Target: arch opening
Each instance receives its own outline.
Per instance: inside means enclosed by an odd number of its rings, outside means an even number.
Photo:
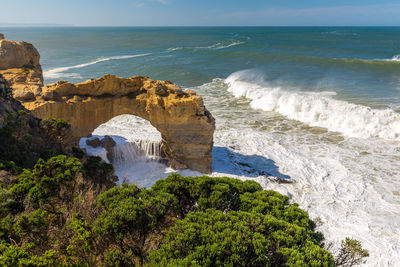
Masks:
[[[162,135],[150,122],[137,116],[128,114],[124,114],[115,117],[97,127],[89,137],[82,137],[79,143],[81,148],[85,148],[89,155],[100,156],[104,161],[114,164],[115,173],[119,179],[119,183],[126,182],[132,184],[137,184],[141,186],[150,187],[158,180],[166,177],[170,174],[178,171],[168,166],[162,151]],[[188,175],[198,175],[198,172],[187,170],[179,170],[178,172]],[[109,146],[108,136],[116,143],[112,146]]]

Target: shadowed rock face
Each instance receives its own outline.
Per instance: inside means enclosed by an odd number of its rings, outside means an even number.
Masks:
[[[80,137],[89,135],[95,128],[116,116],[124,114],[132,114],[148,120],[162,135],[162,150],[165,158],[172,167],[177,169],[188,168],[205,173],[211,173],[211,154],[215,124],[214,119],[204,106],[202,97],[191,91],[184,91],[178,86],[168,81],[159,81],[140,76],[128,78],[122,78],[111,75],[107,75],[97,80],[92,79],[82,83],[74,84],[66,82],[59,82],[43,87],[40,93],[35,95],[35,100],[23,102],[24,106],[40,118],[51,116],[65,119],[71,123],[73,134],[78,141]]]

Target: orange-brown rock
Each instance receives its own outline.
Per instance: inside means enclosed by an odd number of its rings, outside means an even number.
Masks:
[[[92,79],[82,83],[74,84],[66,82],[59,82],[45,86],[39,94],[35,95],[35,100],[23,102],[24,106],[30,110],[37,116],[41,118],[52,116],[65,119],[71,123],[73,133],[77,141],[80,137],[89,135],[98,126],[116,116],[124,114],[132,114],[148,120],[162,135],[162,148],[164,156],[171,166],[175,168],[190,168],[205,173],[211,172],[211,154],[215,124],[214,119],[204,106],[202,98],[193,91],[185,92],[178,86],[168,81],[159,81],[141,76],[122,78],[111,75],[107,75],[97,80]]]
[[[13,89],[13,97],[19,100],[25,101],[28,100],[33,100],[36,95],[40,94],[41,88],[43,85],[42,69],[39,63],[40,55],[33,45],[29,43],[6,40],[3,35],[0,39],[0,72]]]

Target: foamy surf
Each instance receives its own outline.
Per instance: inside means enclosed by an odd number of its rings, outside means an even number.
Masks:
[[[366,266],[391,266],[400,259],[396,252],[400,247],[400,243],[398,239],[400,223],[399,219],[398,198],[394,193],[400,194],[399,173],[399,162],[392,162],[397,154],[395,145],[383,140],[344,139],[341,143],[327,142],[319,134],[309,135],[306,129],[296,134],[284,133],[278,135],[268,131],[259,131],[242,124],[235,127],[224,127],[223,119],[216,115],[217,127],[214,138],[215,144],[212,157],[213,177],[227,176],[244,180],[254,180],[260,183],[264,189],[273,189],[287,195],[310,213],[312,219],[318,218],[323,223],[319,227],[328,241],[332,241],[337,245],[346,237],[356,238],[372,253]],[[145,154],[154,155],[154,150],[145,146],[139,149],[135,146],[126,146],[128,141],[141,137],[149,143],[153,142],[158,133],[148,122],[134,116],[124,115],[116,118],[96,129],[94,133],[118,135],[121,139],[116,138],[117,144],[123,149],[116,151],[124,159],[114,166],[121,182],[135,183],[141,186],[150,187],[159,179],[164,178],[176,171],[157,161],[147,157],[141,157]],[[272,181],[268,176],[289,177],[293,184],[280,184]],[[211,112],[218,115],[216,108],[226,108],[221,98],[218,105],[209,105]],[[195,176],[201,174],[188,170],[181,170],[181,174]],[[264,113],[261,111],[252,115],[257,119]],[[105,156],[105,152],[97,151],[100,156]],[[204,101],[209,101],[207,94]],[[250,109],[245,108],[247,114]],[[332,134],[326,131],[327,136]]]
[[[246,43],[243,41],[232,41],[230,42],[219,42],[208,46],[204,46],[186,47],[172,47],[167,49],[167,51],[171,52],[179,50],[188,49],[196,49],[194,50],[203,49],[218,50],[227,48],[240,45]]]
[[[400,61],[400,55],[397,55],[393,56],[391,60],[394,61]]]
[[[110,57],[100,58],[90,62],[71,66],[54,68],[43,72],[44,78],[53,79],[64,77],[75,78],[80,78],[79,74],[73,73],[62,73],[64,72],[73,69],[77,69],[82,68],[96,64],[107,61],[114,60],[130,59],[131,58],[146,56],[152,54],[150,53],[145,53],[147,54],[128,55],[118,56],[114,56]]]
[[[316,93],[318,92],[288,91],[278,87],[269,87],[263,76],[252,70],[243,70],[231,74],[225,81],[228,85],[228,91],[232,93],[235,97],[245,97],[251,100],[251,107],[258,109],[280,113],[290,119],[300,121],[309,125],[327,128],[328,130],[339,132],[348,137],[365,138],[379,138],[393,140],[400,140],[400,115],[391,109],[380,110],[361,105],[354,104],[339,100],[334,99],[328,95],[335,93],[327,92]]]
[[[114,118],[96,128],[91,138],[102,138],[106,135],[111,135],[116,144],[113,150],[113,164],[115,169],[115,173],[119,178],[119,183],[126,182],[150,188],[157,180],[164,178],[173,173],[178,172],[186,176],[194,176],[201,175],[201,173],[187,169],[177,171],[164,164],[161,160],[161,135],[148,121],[132,115],[122,115]],[[81,138],[80,143],[80,147],[85,149],[89,155],[99,156],[108,162],[107,151],[102,147],[93,148],[85,143],[88,138]]]

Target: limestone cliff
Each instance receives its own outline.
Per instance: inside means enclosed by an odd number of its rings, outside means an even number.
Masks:
[[[190,168],[205,173],[211,173],[211,154],[215,124],[214,119],[204,106],[202,97],[191,91],[183,91],[179,86],[168,81],[159,81],[141,76],[122,78],[111,75],[106,75],[99,79],[92,79],[82,83],[74,84],[67,82],[59,82],[43,87],[41,93],[35,95],[35,101],[24,101],[23,104],[37,116],[41,118],[52,116],[64,119],[70,122],[72,126],[72,131],[77,140],[81,137],[89,135],[96,127],[116,116],[123,114],[132,114],[148,120],[162,134],[162,150],[165,158],[173,168]]]
[[[6,79],[13,89],[13,97],[19,100],[33,100],[35,95],[39,94],[43,83],[42,69],[39,62],[40,58],[40,55],[34,46],[30,43],[13,41],[4,39],[4,36],[0,36],[0,47],[0,73]]]

